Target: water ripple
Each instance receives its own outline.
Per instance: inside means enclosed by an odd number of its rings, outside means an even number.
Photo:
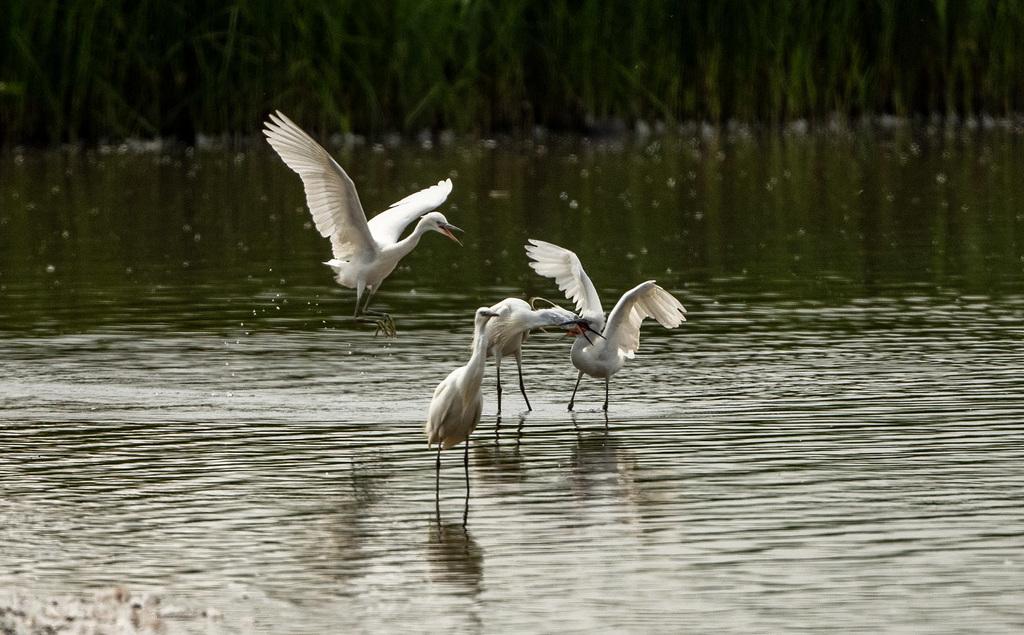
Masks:
[[[705,306],[678,332],[645,327],[640,353],[613,379],[611,412],[601,413],[602,382],[584,379],[574,414],[564,409],[575,378],[565,342],[541,335],[527,342],[524,371],[535,411],[521,413],[521,396],[509,385],[505,417],[495,417],[492,374],[486,378],[487,406],[469,451],[472,492],[464,528],[462,447],[442,454],[441,519],[434,518],[434,453],[426,449],[421,424],[433,385],[466,357],[470,335],[465,325],[438,328],[438,317],[424,317],[392,342],[340,329],[267,329],[190,332],[120,328],[4,339],[0,371],[0,540],[6,564],[0,586],[42,593],[86,591],[123,582],[221,608],[227,633],[254,619],[259,632],[418,630],[445,625],[491,631],[541,630],[666,631],[775,632],[829,628],[833,632],[963,631],[1011,632],[1024,624],[1016,593],[1024,564],[1019,493],[1023,485],[1021,298],[976,298],[955,307],[942,296],[857,301],[838,306],[765,299]]]

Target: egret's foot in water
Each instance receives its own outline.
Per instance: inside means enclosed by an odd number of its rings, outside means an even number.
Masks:
[[[355,317],[356,322],[371,324],[375,326],[374,338],[382,335],[386,338],[393,338],[397,337],[397,332],[394,321],[389,314],[383,313],[377,313],[373,314],[366,314]]]
[[[389,314],[384,314],[376,320],[376,328],[374,337],[381,335],[386,338],[391,339],[397,337],[397,332],[394,320]]]

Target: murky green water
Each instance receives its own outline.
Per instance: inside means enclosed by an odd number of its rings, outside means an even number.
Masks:
[[[376,301],[396,316],[400,338],[385,342],[350,321],[354,294],[335,285],[326,266],[330,246],[311,227],[298,178],[262,146],[250,151],[7,153],[0,160],[0,577],[0,597],[84,595],[118,584],[224,614],[220,621],[166,619],[169,632],[663,632],[1020,632],[1024,627],[1024,421],[1024,178],[1024,132],[988,128],[965,135],[923,130],[595,142],[565,141],[337,150],[370,211],[450,175],[456,186],[443,212],[467,233],[464,248],[431,234],[385,283]],[[623,290],[652,277],[682,300],[690,320],[672,332],[647,323],[639,354],[613,379],[611,412],[601,413],[602,383],[584,379],[575,414],[564,411],[575,378],[567,342],[539,333],[526,345],[525,372],[534,412],[519,412],[521,397],[509,381],[504,418],[496,421],[492,367],[483,419],[471,442],[468,523],[464,528],[461,448],[443,457],[441,518],[434,516],[433,454],[426,449],[421,425],[435,384],[468,356],[472,310],[510,295],[558,297],[554,284],[529,270],[522,246],[532,236],[577,250],[608,307]]]

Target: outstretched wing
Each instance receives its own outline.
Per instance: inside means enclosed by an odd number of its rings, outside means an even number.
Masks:
[[[433,186],[412,194],[391,205],[388,209],[370,219],[368,223],[369,229],[374,238],[381,243],[390,244],[397,242],[406,226],[414,220],[426,213],[435,209],[445,202],[452,189],[452,183],[449,178]]]
[[[291,169],[299,174],[303,182],[307,200],[316,227],[322,236],[331,238],[334,257],[340,260],[350,259],[354,253],[371,252],[377,249],[370,232],[355,186],[350,178],[325,149],[281,112],[270,115],[264,131],[269,143]]]
[[[673,328],[685,321],[685,309],[677,299],[652,281],[647,281],[638,285],[623,295],[610,314],[607,327],[603,333],[610,347],[617,349],[619,356],[631,358],[639,346],[640,327],[645,318],[651,317],[667,328]]]
[[[574,252],[541,240],[529,239],[525,250],[533,262],[529,264],[538,274],[554,279],[567,298],[575,302],[577,311],[595,330],[601,330],[604,324],[604,316],[599,297],[593,284],[585,272],[579,259]]]

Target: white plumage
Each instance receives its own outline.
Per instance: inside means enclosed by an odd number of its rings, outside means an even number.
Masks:
[[[561,326],[567,330],[578,317],[569,311],[556,306],[543,309],[535,309],[527,302],[517,298],[508,298],[489,308],[498,315],[488,322],[485,329],[489,345],[487,353],[495,358],[497,381],[498,413],[501,414],[501,399],[502,391],[500,373],[501,357],[511,355],[515,357],[517,365],[520,389],[526,403],[528,411],[532,409],[524,387],[522,372],[522,345],[527,340],[531,330],[551,326]]]
[[[264,131],[269,143],[289,167],[301,177],[314,223],[321,235],[331,239],[333,259],[325,263],[332,267],[340,284],[358,291],[354,315],[356,321],[376,323],[378,330],[389,336],[395,335],[394,322],[388,314],[369,310],[369,304],[382,281],[394,270],[400,260],[416,246],[424,232],[431,231],[442,233],[458,243],[451,231],[459,229],[449,223],[442,213],[432,212],[446,200],[453,186],[449,179],[406,197],[368,221],[351,178],[318,143],[281,112],[270,115]],[[404,228],[416,218],[421,218],[414,229],[405,239],[399,240]],[[368,294],[365,303],[361,302],[364,291]]]
[[[604,409],[607,410],[610,377],[622,368],[626,359],[633,357],[640,345],[640,328],[644,318],[651,317],[667,328],[673,328],[685,321],[685,309],[677,299],[652,281],[644,282],[623,294],[609,315],[606,322],[595,287],[585,272],[576,253],[547,242],[531,239],[525,249],[532,260],[530,266],[543,276],[554,278],[567,297],[576,302],[577,309],[586,323],[577,325],[571,332],[576,338],[571,353],[572,364],[580,371],[568,408],[572,411],[576,392],[583,374],[605,379],[606,387]]]
[[[482,306],[476,311],[474,321],[474,333],[471,358],[467,364],[452,371],[435,389],[429,408],[424,430],[429,448],[438,443],[436,467],[436,489],[439,493],[440,451],[466,441],[465,460],[467,499],[469,492],[468,457],[468,438],[479,422],[482,412],[483,395],[482,385],[488,342],[485,327],[488,321],[497,314]]]
[[[593,284],[585,272],[579,259],[574,252],[544,241],[529,238],[526,252],[533,261],[529,264],[539,275],[554,279],[567,298],[575,302],[577,312],[583,318],[587,320],[593,329],[600,331],[604,324],[604,315],[599,297]]]

